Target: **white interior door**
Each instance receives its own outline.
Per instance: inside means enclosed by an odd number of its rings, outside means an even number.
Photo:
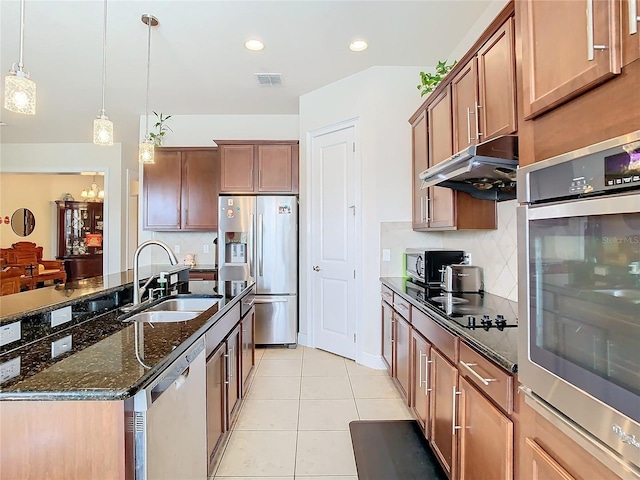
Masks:
[[[355,289],[355,216],[356,212],[355,197],[355,126],[350,126],[311,138],[311,247],[312,271],[311,275],[312,319],[315,347],[355,360],[356,350],[355,336],[356,328]]]

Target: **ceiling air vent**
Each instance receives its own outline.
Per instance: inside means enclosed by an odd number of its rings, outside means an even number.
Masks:
[[[264,86],[283,86],[282,78],[282,74],[278,73],[256,73],[255,76],[259,85]]]

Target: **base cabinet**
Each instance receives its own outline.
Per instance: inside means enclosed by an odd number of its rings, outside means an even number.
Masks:
[[[418,422],[423,429],[426,438],[430,439],[429,422],[430,418],[429,409],[429,401],[431,389],[430,384],[430,376],[429,372],[432,361],[430,360],[431,346],[422,335],[414,329],[411,333],[411,371],[412,375],[411,386],[411,399],[410,404]]]
[[[206,399],[207,423],[207,443],[208,465],[211,465],[217,448],[224,434],[227,430],[226,413],[226,387],[225,383],[226,379],[226,346],[222,345],[207,359],[206,370],[206,386],[207,390]],[[214,473],[209,469],[209,476]]]
[[[250,383],[250,379],[255,363],[255,307],[251,307],[251,308],[242,319],[241,325],[242,357],[241,361],[242,383],[242,396],[244,397],[248,390]]]
[[[242,353],[241,330],[241,325],[238,325],[229,336],[226,342],[227,348],[226,358],[227,360],[227,380],[228,384],[227,399],[227,406],[228,424],[232,425],[239,411],[242,397],[242,390],[241,357]]]
[[[462,376],[459,380],[458,414],[459,456],[459,472],[458,479],[463,480],[481,480],[485,479],[500,480],[509,480],[513,478],[513,423],[467,381]]]
[[[395,378],[399,389],[405,399],[409,404],[410,394],[410,353],[411,325],[399,314],[394,311],[395,323],[394,321],[395,332],[394,336],[395,342]]]
[[[394,340],[393,336],[394,328],[393,308],[386,301],[382,301],[381,305],[382,323],[382,358],[387,367],[390,376],[394,376],[393,367],[393,346]]]

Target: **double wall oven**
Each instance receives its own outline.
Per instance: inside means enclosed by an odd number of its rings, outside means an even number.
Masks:
[[[518,174],[519,315],[521,327],[519,335],[519,380],[530,404],[556,421],[582,445],[588,444],[592,452],[623,478],[640,478],[640,130],[633,133],[519,169]]]

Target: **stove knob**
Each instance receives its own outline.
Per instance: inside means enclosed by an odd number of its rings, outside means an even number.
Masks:
[[[472,328],[472,329],[476,327],[476,318],[473,316],[468,316],[468,327]]]
[[[504,319],[504,316],[499,314],[499,316],[498,314],[495,320],[496,324],[497,325],[502,327],[506,326],[506,319]]]
[[[489,315],[483,315],[483,317],[481,321],[481,323],[484,329],[487,331],[490,329],[492,324],[492,320],[490,319]]]

